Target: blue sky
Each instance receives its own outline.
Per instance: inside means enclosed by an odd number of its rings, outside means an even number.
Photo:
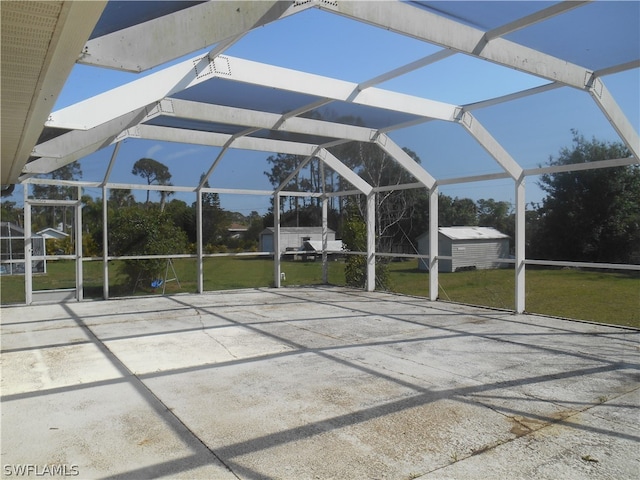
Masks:
[[[438,47],[335,15],[312,9],[251,32],[225,52],[225,54],[356,82],[360,82],[438,51]],[[576,129],[588,138],[617,141],[618,137],[587,93],[566,87],[473,113],[517,161],[525,167],[534,167],[544,163],[561,148],[571,144],[571,129]],[[383,84],[378,87],[455,104],[464,104],[545,84],[545,80],[459,54]],[[429,172],[438,179],[501,171],[496,163],[460,126],[443,122],[429,122],[424,124],[390,133],[395,142],[416,152]],[[539,46],[554,54],[559,54],[563,47],[581,61],[591,48],[596,61],[615,63],[624,59],[607,59],[594,50],[605,47],[608,40],[621,38],[632,43],[630,51],[637,59],[640,46],[638,38],[638,2],[621,2],[618,7],[626,12],[624,21],[611,24],[603,16],[600,5],[583,7],[558,18],[563,24],[564,37],[551,40],[536,26],[535,39],[527,31],[514,34],[512,40],[529,42],[540,39]],[[130,174],[132,165],[138,158],[151,157],[169,166],[173,185],[191,186],[216,158],[219,148],[135,140],[126,140],[122,147],[110,181],[132,183],[142,180]],[[213,187],[261,189],[272,188],[263,172],[269,168],[265,160],[271,153],[233,150],[226,154],[210,182]],[[140,75],[104,70],[97,76],[95,67],[76,66],[60,96],[54,110],[64,107],[111,88],[136,79]],[[629,71],[605,77],[604,81],[636,129],[640,126],[640,70]],[[475,184],[443,187],[442,191],[448,195],[475,199],[490,198],[514,202],[513,182],[502,180]],[[254,210],[265,214],[270,198],[223,195],[222,207],[247,214]],[[110,147],[80,161],[86,180],[101,180],[112,151]],[[527,180],[527,202],[539,202],[543,197],[533,177]],[[593,23],[602,21],[605,29],[575,28],[577,19]],[[196,197],[177,193],[176,197],[191,203]],[[517,5],[511,2],[501,4],[517,10]],[[503,15],[509,14],[508,9],[502,8]],[[100,196],[97,190],[88,194]]]

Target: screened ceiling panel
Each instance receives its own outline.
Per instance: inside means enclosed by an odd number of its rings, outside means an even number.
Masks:
[[[333,77],[337,71],[340,79],[360,83],[442,50],[439,47],[405,35],[399,35],[386,29],[360,22],[320,9],[308,9],[299,13],[250,31],[239,41],[228,48],[226,54],[282,67]]]
[[[171,98],[186,100],[197,102],[227,106],[279,114],[285,114],[316,102],[322,98],[305,94],[229,80],[222,78],[214,78],[172,95]]]
[[[416,121],[422,117],[402,112],[338,101],[334,101],[321,107],[313,109],[300,115],[300,117],[316,119],[354,126],[360,126],[373,129],[379,129],[414,121]]]
[[[409,1],[413,5],[438,14],[472,27],[484,30],[491,30],[542,10],[560,2],[534,1]]]
[[[509,34],[504,37],[515,42],[593,70],[598,70],[638,60],[640,53],[640,1],[607,1],[590,3],[521,30]]]
[[[140,1],[134,0],[125,1],[112,1],[108,2],[89,39],[93,39],[99,37],[142,23],[206,2],[185,0],[156,2],[145,0]]]
[[[234,135],[248,128],[240,125],[234,125],[222,123],[201,121],[200,120],[188,119],[161,115],[159,116],[144,122],[145,125],[149,125],[198,131],[218,133],[230,135]]]
[[[84,48],[58,48],[38,66],[58,65],[58,54],[83,66],[82,77],[72,74],[64,91],[100,86],[101,94],[59,108],[52,108],[62,89],[60,80],[43,80],[33,100],[38,112],[49,111],[49,118],[30,123],[30,135],[23,135],[22,143],[32,138],[35,145],[22,145],[14,156],[3,156],[3,185],[28,180],[32,175],[45,174],[120,142],[143,141],[154,154],[166,143],[183,144],[184,156],[202,147],[222,149],[206,161],[210,165],[236,150],[322,156],[326,146],[356,141],[374,143],[430,189],[443,173],[486,171],[490,165],[516,179],[523,172],[520,163],[532,165],[525,148],[514,148],[512,138],[536,138],[537,123],[564,134],[574,126],[571,119],[544,118],[544,111],[571,113],[574,95],[583,99],[596,136],[599,132],[625,143],[637,161],[640,144],[636,121],[628,92],[640,89],[640,75],[616,77],[614,95],[607,87],[607,79],[640,67],[640,3],[609,1],[540,2],[536,1],[308,1],[208,1],[106,1],[89,25],[82,25]],[[2,56],[3,97],[6,83],[29,73],[11,70]],[[363,186],[339,160],[326,157],[325,163]],[[122,86],[122,77],[110,76],[113,71],[146,72]],[[536,139],[551,155],[555,146],[548,131]],[[401,147],[413,148],[424,161],[418,169]],[[462,166],[436,151],[447,149],[470,163]],[[81,22],[78,17],[64,27],[71,38]],[[32,106],[24,102],[22,116],[14,115],[17,125]],[[187,184],[198,185],[199,170]],[[429,132],[430,143],[420,137],[420,132]],[[482,167],[473,162],[482,151]],[[14,117],[4,117],[3,124],[11,125]],[[23,20],[10,28],[22,28]],[[476,149],[461,150],[471,143]]]
[[[307,135],[298,133],[278,131],[279,130],[264,130],[264,129],[248,135],[248,137],[278,140],[308,144],[319,145],[323,145],[338,140],[337,138],[314,135]]]

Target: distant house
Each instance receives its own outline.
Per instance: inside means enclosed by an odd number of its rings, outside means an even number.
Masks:
[[[509,258],[509,237],[493,228],[487,227],[465,226],[457,226],[453,227],[439,227],[438,248],[438,255],[452,257],[451,259],[440,259],[438,272],[452,272],[469,269],[490,269],[507,267],[508,265],[497,260]],[[418,250],[420,254],[429,255],[429,236],[428,232],[418,237]],[[428,271],[428,259],[419,259],[418,268],[424,271]]]
[[[63,239],[68,237],[69,235],[66,233],[60,230],[49,227],[38,232],[36,233],[46,239]]]
[[[305,242],[312,241],[322,241],[322,227],[280,227],[280,254],[287,251],[292,251],[303,250]],[[260,233],[259,241],[260,251],[265,252],[274,252],[274,227],[268,227]],[[335,241],[335,231],[328,229],[327,239],[330,243]]]

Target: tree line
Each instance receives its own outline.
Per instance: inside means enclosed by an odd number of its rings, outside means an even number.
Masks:
[[[526,234],[527,258],[640,264],[640,167],[636,164],[632,166],[541,175],[537,183],[546,194],[541,203],[530,206],[526,213]],[[416,253],[417,237],[429,229],[429,202],[427,189],[393,190],[392,186],[416,182],[409,174],[382,150],[371,144],[353,142],[332,148],[332,153],[374,187],[391,187],[376,195],[376,249],[381,252]],[[160,202],[151,202],[148,190],[144,202],[137,201],[130,190],[110,189],[108,200],[109,243],[110,255],[196,253],[196,206],[177,199],[169,200],[172,191],[160,191]],[[218,193],[203,193],[203,244],[206,253],[233,251],[257,251],[259,234],[266,227],[273,226],[273,208],[264,216],[254,211],[248,216],[222,209]],[[268,157],[267,162],[272,168],[264,173],[275,188],[291,177],[284,190],[329,193],[353,188],[344,179],[314,158],[301,168],[304,157],[278,154]],[[439,226],[474,225],[494,227],[514,239],[515,233],[514,207],[508,202],[492,199],[473,200],[439,194]],[[553,166],[627,157],[631,154],[622,143],[588,140],[574,131],[573,144],[547,160],[547,165]],[[366,203],[362,194],[348,197],[330,197],[328,225],[337,232],[337,238],[353,238],[354,221],[363,222]],[[322,208],[320,198],[291,196],[281,203],[281,226],[321,226]],[[102,199],[83,196],[84,255],[100,255],[102,251]],[[154,159],[142,158],[133,165],[132,173],[145,179],[148,185],[171,185],[171,174],[166,166]],[[61,224],[64,229],[70,228],[71,217],[65,208],[32,207],[33,231]],[[76,187],[33,185],[33,194],[39,198],[74,199],[77,191]],[[52,173],[53,179],[68,180],[82,178],[80,164],[74,163]],[[2,200],[1,220],[20,223],[20,210],[13,201]],[[248,229],[241,239],[229,233],[230,223],[242,223]],[[408,148],[404,151],[418,164],[421,159]]]

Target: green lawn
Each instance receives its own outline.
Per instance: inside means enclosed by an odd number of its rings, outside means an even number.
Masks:
[[[528,312],[630,326],[640,328],[640,276],[636,274],[566,270],[528,269],[526,275],[526,307]],[[509,269],[440,274],[440,299],[499,308],[514,309],[514,271]],[[273,261],[262,257],[217,257],[204,259],[204,287],[207,291],[271,286],[273,282]],[[390,263],[391,291],[418,296],[428,296],[428,274],[417,270],[416,261]],[[282,285],[310,285],[322,283],[322,262],[287,261],[282,263],[281,271],[285,273],[286,279]],[[74,264],[70,261],[48,262],[47,274],[34,276],[34,288],[62,288],[74,286]],[[173,262],[180,285],[175,281],[167,282],[166,293],[195,292],[197,286],[196,259],[180,259]],[[153,289],[147,284],[138,285],[135,291],[124,283],[126,278],[120,273],[120,262],[110,262],[110,296],[162,294],[162,288]],[[84,262],[83,268],[85,298],[102,298],[102,262]],[[2,304],[24,303],[24,276],[2,276],[0,280],[0,296]],[[329,284],[344,285],[344,263],[332,260],[329,264]],[[169,269],[169,278],[173,278],[173,271]]]

